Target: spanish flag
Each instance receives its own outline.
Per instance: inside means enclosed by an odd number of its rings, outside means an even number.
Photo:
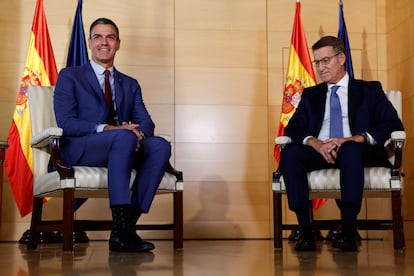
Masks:
[[[315,85],[316,81],[310,57],[306,39],[300,15],[300,1],[297,0],[295,16],[288,61],[287,71],[283,96],[281,112],[278,132],[278,136],[284,136],[284,129],[295,111],[301,98],[301,94],[304,88]],[[277,162],[280,163],[280,148],[275,145],[274,152],[274,156]]]
[[[33,195],[33,154],[30,145],[30,141],[32,136],[27,91],[28,85],[37,85],[48,86],[55,85],[57,78],[57,70],[53,50],[51,44],[42,0],[38,0],[36,6],[32,26],[24,71],[21,81],[11,127],[9,131],[7,140],[9,145],[6,151],[5,166],[5,170],[11,186],[15,201],[22,217],[24,217],[32,211]]]

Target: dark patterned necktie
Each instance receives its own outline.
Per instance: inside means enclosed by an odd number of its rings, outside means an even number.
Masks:
[[[335,85],[331,87],[330,106],[330,138],[338,138],[343,137],[342,112],[339,98],[337,91],[340,86]]]
[[[111,90],[110,79],[109,81],[110,72],[109,70],[105,70],[104,94],[104,98],[106,105],[108,109],[108,115],[106,123],[111,125],[115,125],[114,117],[115,117],[114,105],[113,104]]]

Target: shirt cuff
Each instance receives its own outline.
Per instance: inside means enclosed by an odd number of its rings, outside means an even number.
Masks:
[[[307,141],[312,137],[314,136],[308,136],[304,138],[303,141],[303,145],[307,145]]]
[[[365,132],[369,138],[369,144],[372,145],[376,145],[377,144],[374,138],[367,132]]]
[[[97,126],[96,124],[95,130],[97,133],[102,132],[103,132],[104,128],[107,124],[98,124]]]

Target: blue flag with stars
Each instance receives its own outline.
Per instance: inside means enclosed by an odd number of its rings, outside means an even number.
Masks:
[[[66,67],[72,67],[82,65],[88,63],[88,54],[87,50],[84,30],[83,26],[82,13],[82,0],[79,0],[78,3],[74,19],[70,41],[67,59]]]
[[[82,0],[78,0],[78,3],[73,23],[68,53],[66,67],[73,67],[83,65],[87,63],[89,59],[87,50],[84,30],[82,16]],[[86,202],[87,198],[75,198],[74,203],[74,211],[76,211],[82,204]]]
[[[339,3],[339,19],[338,38],[340,39],[344,42],[345,46],[345,50],[346,58],[345,66],[346,70],[350,76],[351,77],[353,78],[354,76],[352,61],[351,55],[350,46],[348,38],[347,30],[344,18],[343,11],[343,5],[342,0]]]

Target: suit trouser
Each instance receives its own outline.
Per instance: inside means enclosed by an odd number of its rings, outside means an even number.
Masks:
[[[355,219],[360,210],[362,201],[364,181],[364,152],[362,144],[353,142],[345,142],[339,149],[335,164],[328,164],[321,155],[309,146],[295,143],[288,144],[281,152],[281,157],[280,168],[285,182],[289,208],[297,213],[300,210],[309,210],[309,190],[307,177],[307,173],[314,170],[329,168],[340,168],[341,199],[344,205],[353,207]]]
[[[131,206],[145,213],[148,212],[155,194],[165,172],[171,153],[171,147],[168,141],[160,137],[155,136],[146,138],[140,142],[140,147],[138,151],[136,150],[137,144],[137,137],[131,130],[112,130],[95,134],[90,136],[87,141],[84,153],[75,165],[104,167],[108,167],[108,186],[110,206],[119,205],[131,204]],[[132,194],[129,186],[132,168],[137,170],[137,175],[134,181]]]

